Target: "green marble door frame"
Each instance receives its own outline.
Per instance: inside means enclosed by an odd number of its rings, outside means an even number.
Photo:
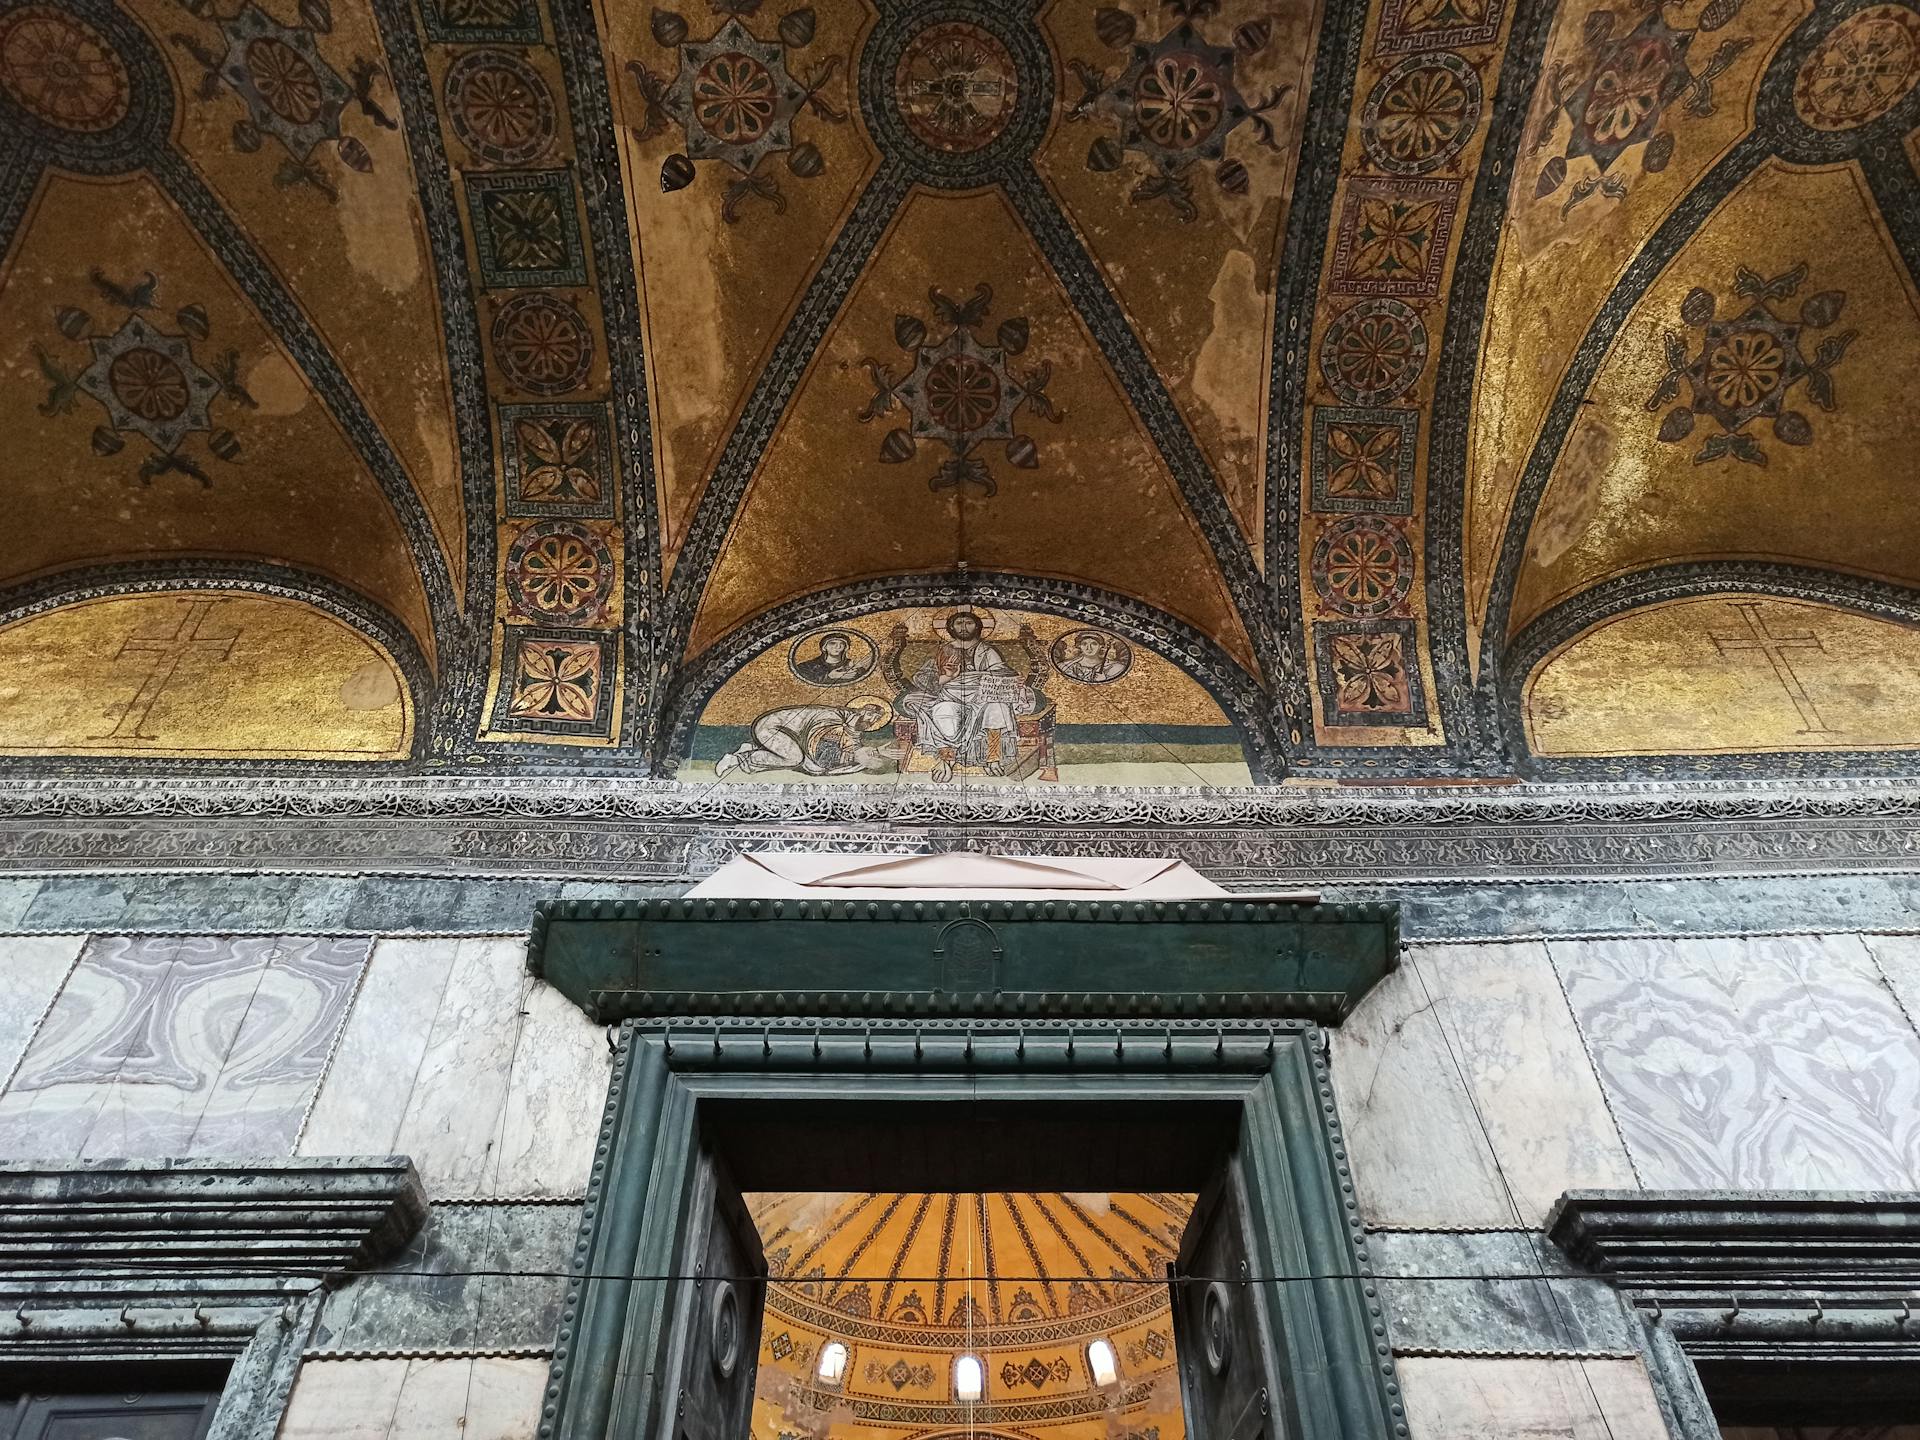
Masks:
[[[1308,1020],[1252,1016],[1077,1019],[1015,1016],[702,1014],[624,1020],[542,1416],[541,1440],[650,1440],[660,1434],[671,1383],[664,1380],[675,1266],[702,1129],[744,1102],[799,1102],[810,1108],[846,1105],[848,1117],[872,1115],[877,1105],[973,1102],[1017,1118],[1030,1103],[1057,1118],[1065,1106],[1151,1106],[1161,1115],[1230,1116],[1250,1191],[1255,1271],[1277,1350],[1270,1368],[1283,1380],[1279,1419],[1290,1440],[1404,1440],[1407,1429],[1333,1098],[1322,1031]],[[1059,1188],[1104,1188],[1091,1159],[1087,1184]]]

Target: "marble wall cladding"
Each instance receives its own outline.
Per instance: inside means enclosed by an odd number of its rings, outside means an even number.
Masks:
[[[1635,1188],[1637,1180],[1544,944],[1532,943],[1415,946],[1406,957],[1434,999],[1440,1022],[1511,1194],[1521,1225],[1540,1226],[1557,1198],[1568,1188]]]
[[[1550,950],[1643,1184],[1651,1188],[1920,1189],[1920,1038],[1900,1003],[1888,969],[1910,979],[1911,948],[1879,942],[1886,969],[1860,935],[1732,940],[1630,940],[1549,942]]]
[[[1335,1095],[1350,1151],[1363,1216],[1369,1223],[1428,1227],[1455,1224],[1501,1226],[1514,1224],[1513,1209],[1462,1074],[1450,1054],[1435,1011],[1413,966],[1404,964],[1386,978],[1330,1038]]]
[[[1643,1364],[1638,1360],[1561,1360],[1409,1357],[1397,1361],[1411,1440],[1501,1440],[1552,1436],[1583,1440],[1665,1440],[1668,1434]]]
[[[279,1433],[280,1440],[482,1440],[533,1440],[549,1366],[543,1358],[437,1358],[429,1359],[310,1360],[301,1367]]]
[[[585,1188],[610,1073],[611,1054],[603,1031],[551,988],[524,972],[524,943],[515,939],[406,940],[381,941],[300,1144],[300,1154],[405,1153],[411,1156],[434,1196],[575,1195]]]
[[[53,1160],[108,1157],[270,1155],[290,1152],[369,953],[366,939],[95,937],[87,942],[0,1096],[0,1157]]]
[[[1453,1225],[1533,1226],[1542,1222],[1555,1199],[1569,1187],[1633,1187],[1636,1180],[1544,946],[1538,943],[1413,946],[1400,969],[1373,992],[1333,1038],[1337,1098],[1352,1149],[1364,1215],[1372,1224],[1417,1227]]]

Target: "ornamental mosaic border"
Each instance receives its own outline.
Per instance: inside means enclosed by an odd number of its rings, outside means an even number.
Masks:
[[[0,872],[19,874],[156,870],[315,874],[458,875],[680,883],[755,848],[841,853],[993,849],[1015,853],[1183,858],[1222,884],[1405,884],[1462,879],[1483,882],[1920,872],[1920,796],[1911,785],[1849,781],[1572,785],[1289,791],[1266,789],[1151,791],[1072,787],[1027,792],[973,787],[944,792],[894,786],[716,788],[616,777],[489,777],[23,780],[0,777]]]
[[[487,394],[479,312],[450,161],[445,149],[438,108],[408,0],[373,0],[373,14],[384,54],[404,62],[388,66],[416,179],[441,312],[441,328],[454,416],[466,536],[464,615],[471,638],[459,651],[438,653],[440,698],[434,714],[433,747],[439,754],[464,750],[479,726],[490,669],[487,643],[495,606],[496,527],[479,519],[494,512],[493,422]],[[442,0],[421,0],[421,21],[431,33],[430,13]]]
[[[1305,109],[1308,119],[1303,131],[1275,289],[1268,395],[1263,555],[1298,557],[1301,528],[1301,475],[1311,464],[1310,442],[1306,438],[1306,410],[1314,355],[1310,340],[1324,272],[1330,270],[1330,233],[1370,6],[1337,2],[1324,7]],[[1326,752],[1316,744],[1307,625],[1299,584],[1269,586],[1275,627],[1286,639],[1287,664],[1270,678],[1286,755],[1292,760]]]
[[[646,359],[641,338],[640,304],[607,68],[590,0],[552,0],[550,18],[574,144],[574,162],[586,218],[585,234],[592,256],[608,369],[614,467],[622,485],[619,510],[625,527],[624,605],[619,646],[620,683],[626,690],[617,744],[649,754],[656,748],[661,698],[658,627],[663,614],[662,565],[657,528],[656,481]]]

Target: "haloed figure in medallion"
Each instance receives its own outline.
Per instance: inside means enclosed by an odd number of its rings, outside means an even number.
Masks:
[[[1015,716],[1033,711],[1039,701],[1036,693],[1008,663],[998,649],[982,640],[983,626],[979,615],[963,610],[949,617],[944,628],[948,637],[914,673],[910,686],[897,700],[898,709],[917,720],[914,750],[934,757],[932,779],[939,784],[952,780],[956,766],[978,767],[989,775],[1003,775],[1017,761],[1018,737]],[[904,638],[901,627],[896,629],[896,644]]]
[[[796,661],[792,667],[796,675],[807,682],[818,685],[832,685],[848,683],[864,676],[871,667],[870,649],[865,660],[853,654],[853,637],[845,631],[828,631],[818,636],[819,654],[810,659]]]
[[[1090,684],[1106,683],[1125,675],[1130,665],[1130,656],[1125,643],[1095,630],[1080,630],[1056,642],[1054,649],[1055,667],[1066,678]],[[1072,647],[1070,654],[1062,654],[1069,642]]]
[[[863,695],[844,707],[810,705],[782,708],[763,714],[754,721],[750,739],[716,761],[715,777],[722,780],[741,772],[750,773],[772,770],[793,770],[809,776],[829,776],[892,770],[896,759],[892,750],[866,743],[861,737],[889,725],[893,709],[884,698]]]

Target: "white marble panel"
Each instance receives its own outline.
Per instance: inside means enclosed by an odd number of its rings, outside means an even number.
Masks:
[[[424,1359],[318,1360],[302,1365],[279,1431],[279,1440],[531,1440],[537,1430],[548,1366],[544,1359],[446,1357]]]
[[[1651,1188],[1908,1189],[1920,1184],[1920,1042],[1859,936],[1551,942],[1550,948],[1643,1182]]]
[[[439,1197],[482,1193],[495,1175],[511,1067],[522,1018],[519,1011],[524,979],[524,941],[497,939],[460,939],[392,1148],[412,1157],[430,1194]]]
[[[1529,1227],[1540,1225],[1557,1198],[1568,1188],[1633,1188],[1638,1183],[1543,943],[1415,946],[1407,958],[1435,1000],[1485,1130],[1518,1209],[1518,1222]]]
[[[1881,977],[1910,1024],[1920,1030],[1920,935],[1868,935],[1862,937],[1865,946],[1874,960]]]
[[[497,1159],[490,1189],[496,1194],[572,1194],[585,1190],[611,1073],[612,1056],[603,1027],[589,1020],[569,999],[547,984],[527,976]]]
[[[1532,1440],[1549,1436],[1585,1440],[1666,1440],[1667,1432],[1643,1364],[1637,1360],[1562,1360],[1455,1358],[1402,1358],[1396,1364],[1404,1397],[1411,1440]]]
[[[85,936],[0,937],[0,1087],[8,1080],[85,943]]]
[[[403,1359],[309,1361],[301,1366],[278,1432],[280,1440],[387,1440],[411,1361]]]
[[[520,1358],[482,1358],[472,1361],[472,1383],[462,1433],[463,1440],[532,1440],[537,1432],[549,1369],[547,1360]]]
[[[1363,1214],[1370,1223],[1417,1226],[1513,1224],[1512,1213],[1492,1155],[1414,967],[1403,965],[1373,990],[1356,1012],[1332,1033],[1332,1061],[1336,1098],[1349,1147]]]
[[[450,939],[386,939],[375,946],[334,1057],[310,1113],[298,1148],[302,1155],[391,1154],[460,942]]]

